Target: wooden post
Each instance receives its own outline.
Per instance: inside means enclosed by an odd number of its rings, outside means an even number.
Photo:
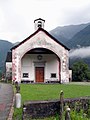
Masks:
[[[71,120],[70,113],[70,109],[67,105],[65,113],[65,120]]]
[[[20,93],[20,86],[17,81],[15,83],[16,93]]]
[[[63,99],[64,94],[62,90],[61,89],[60,96],[60,120],[63,120],[63,105],[64,97]]]

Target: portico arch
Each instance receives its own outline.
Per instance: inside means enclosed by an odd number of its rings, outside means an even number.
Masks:
[[[27,58],[29,62],[28,64],[27,62],[29,69],[27,67],[27,72],[26,74],[29,74],[28,80],[30,81],[39,82],[37,79],[40,79],[40,82],[58,82],[60,83],[61,78],[60,75],[61,67],[60,67],[61,65],[60,58],[52,51],[48,49],[44,48],[36,48],[32,49],[24,54],[21,60],[21,74],[23,74],[24,73],[25,75],[25,70],[24,71],[25,63],[24,65],[26,58]],[[32,70],[30,67],[30,64],[33,64]],[[26,78],[25,79],[21,77],[22,80],[25,80]],[[40,75],[38,74],[42,74],[42,76],[38,76]],[[43,78],[43,80],[39,78],[43,77],[41,78]],[[54,69],[56,70],[51,70]],[[29,76],[32,75],[31,77]]]
[[[24,51],[20,52],[20,58],[21,60],[23,56],[29,51],[33,49],[34,49],[38,48],[36,49],[41,48],[47,49],[51,51],[55,54],[60,58],[62,58],[62,52],[61,50],[59,54],[59,51],[56,50],[51,47],[50,48],[46,47],[38,46],[39,47],[34,48],[36,47],[28,48],[24,49]]]

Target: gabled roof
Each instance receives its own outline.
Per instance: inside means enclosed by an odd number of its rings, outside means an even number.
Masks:
[[[6,61],[7,62],[12,62],[12,52],[8,52],[7,54]]]
[[[70,49],[63,44],[50,34],[45,30],[43,28],[39,27],[37,31],[36,31],[24,40],[15,46],[10,49],[12,50],[18,47],[25,42],[31,38],[35,35],[40,31],[42,31],[48,36],[56,42],[65,48],[65,49],[70,50]]]
[[[40,20],[44,21],[45,23],[45,20],[40,18],[39,18],[35,20],[34,21],[35,24],[35,21]]]

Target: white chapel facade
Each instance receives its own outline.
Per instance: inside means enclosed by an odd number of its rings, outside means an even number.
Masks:
[[[27,38],[11,49],[12,51],[12,81],[22,82],[24,81],[34,83],[46,83],[53,82],[64,83],[68,83],[70,78],[69,77],[69,49],[61,43],[51,35],[45,30],[44,31],[44,26],[45,20],[44,20],[40,18],[34,21],[35,28],[35,32]]]

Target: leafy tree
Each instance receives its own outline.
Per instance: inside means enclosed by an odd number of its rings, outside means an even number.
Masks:
[[[80,62],[75,62],[72,66],[73,76],[73,80],[76,81],[81,81],[89,79],[90,77],[89,73],[90,73],[88,65],[82,61],[78,61]]]

